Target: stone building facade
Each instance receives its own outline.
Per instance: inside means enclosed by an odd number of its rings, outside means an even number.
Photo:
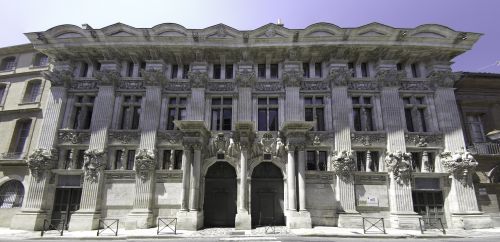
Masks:
[[[500,211],[499,206],[500,202],[500,141],[499,137],[500,123],[500,75],[489,73],[462,73],[461,78],[455,83],[457,103],[461,112],[461,117],[463,124],[466,143],[468,148],[479,163],[475,175],[473,179],[480,210],[486,214],[490,215],[496,227],[500,226]]]
[[[155,225],[157,217],[176,217],[179,229],[226,226],[244,229],[271,223],[285,225],[291,228],[307,228],[318,225],[360,228],[363,216],[384,217],[392,228],[418,229],[420,217],[441,218],[449,228],[483,228],[492,226],[492,219],[479,210],[472,178],[477,162],[466,147],[453,87],[458,75],[451,71],[450,60],[471,48],[481,34],[455,31],[439,25],[424,25],[411,29],[401,29],[374,23],[356,28],[342,28],[326,23],[313,24],[304,29],[288,29],[281,25],[269,24],[251,31],[241,31],[222,24],[202,29],[188,29],[176,24],[162,24],[149,28],[135,28],[119,23],[101,29],[63,25],[45,31],[26,34],[36,50],[50,57],[54,63],[44,76],[51,84],[35,149],[26,158],[30,174],[22,208],[11,220],[11,228],[40,229],[44,219],[65,219],[70,230],[96,229],[99,218],[117,218],[126,228],[147,228]]]

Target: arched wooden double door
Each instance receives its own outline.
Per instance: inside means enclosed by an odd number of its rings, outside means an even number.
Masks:
[[[263,162],[255,167],[252,174],[251,187],[251,204],[252,226],[261,226],[273,224],[276,225],[285,225],[284,212],[284,185],[283,176],[280,169],[275,165],[270,162]]]
[[[205,184],[204,207],[203,205],[204,213],[204,223],[205,227],[235,227],[236,204],[237,196],[236,173],[234,168],[228,162],[215,162],[208,170],[205,176]]]

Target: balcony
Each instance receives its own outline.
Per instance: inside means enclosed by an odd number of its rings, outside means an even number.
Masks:
[[[500,143],[484,142],[480,143],[474,143],[472,146],[468,147],[468,151],[469,149],[471,153],[479,155],[500,155]]]

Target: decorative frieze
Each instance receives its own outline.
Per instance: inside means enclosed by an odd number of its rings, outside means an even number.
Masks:
[[[170,171],[167,173],[157,173],[156,176],[156,182],[159,183],[164,183],[168,182],[175,181],[181,182],[183,175],[181,171],[180,170],[178,171]]]
[[[93,90],[97,89],[97,81],[95,80],[84,79],[81,79],[77,80],[73,80],[71,83],[70,88],[76,90]]]
[[[143,182],[145,182],[155,170],[156,162],[155,155],[155,151],[147,149],[140,149],[136,155],[135,158],[135,168],[138,178]]]
[[[128,144],[134,143],[134,144],[139,142],[140,135],[139,131],[127,131],[115,130],[111,130],[113,131],[109,131],[108,136],[109,138],[111,143],[115,143]]]
[[[231,92],[235,90],[235,83],[233,82],[229,82],[209,82],[208,85],[208,91],[219,92]]]
[[[157,135],[157,138],[160,143],[162,142],[166,142],[172,144],[180,144],[183,136],[181,131],[176,130],[171,130],[167,131],[159,131]]]
[[[386,153],[385,163],[389,173],[392,173],[395,181],[401,184],[407,185],[409,183],[411,176],[411,154],[406,152],[396,151],[398,152]]]
[[[379,89],[379,83],[374,81],[375,80],[362,80],[351,79],[348,83],[348,88],[351,90],[371,91],[378,91]]]
[[[120,89],[131,90],[138,90],[145,89],[144,84],[145,83],[141,80],[137,80],[121,80],[118,85],[119,90]]]
[[[459,180],[463,184],[469,184],[467,180],[469,174],[472,174],[477,166],[478,166],[478,162],[476,160],[472,155],[472,154],[464,149],[454,152],[446,151],[440,154],[440,159],[443,166],[447,171],[453,174],[455,178]]]
[[[121,78],[121,75],[119,71],[110,69],[104,69],[106,70],[97,71],[95,72],[95,76],[98,81],[99,81],[99,85],[114,85],[114,84],[119,82]]]
[[[355,169],[355,163],[353,158],[352,151],[348,151],[344,150],[339,152],[335,151],[331,154],[332,171],[341,179],[346,182],[348,182],[352,181],[353,176],[352,175]]]
[[[387,174],[375,174],[364,172],[360,173],[356,173],[355,176],[355,183],[358,184],[378,184],[385,185],[387,181]]]
[[[64,143],[79,144],[88,143],[90,139],[90,133],[87,131],[67,130],[59,130],[58,135],[59,144],[60,143]]]
[[[28,157],[26,161],[29,169],[33,178],[38,182],[42,179],[46,171],[50,170],[50,169],[54,168],[55,164],[55,160],[58,159],[53,155],[57,152],[54,150],[50,150],[39,148],[31,153]]]
[[[133,171],[120,171],[119,173],[117,172],[109,173],[105,173],[106,182],[109,183],[114,181],[112,180],[129,180],[131,181],[135,179],[135,175],[134,175]]]
[[[308,135],[307,143],[314,146],[325,145],[329,146],[332,144],[333,144],[335,136],[334,132],[326,131],[311,131]]]
[[[255,91],[270,92],[275,92],[280,91],[282,90],[282,86],[280,82],[256,82],[255,85]]]
[[[353,146],[385,146],[386,142],[386,134],[384,133],[370,133],[354,132],[352,133],[351,134],[351,141]]]
[[[400,82],[405,78],[405,73],[401,71],[399,71],[395,69],[385,69],[381,70],[378,70],[375,77],[378,83],[383,86],[387,87],[391,87],[400,86]]]
[[[328,91],[328,83],[320,80],[321,81],[302,81],[301,84],[301,90],[306,91]]]
[[[417,134],[413,133],[409,133],[405,134],[406,145],[412,147],[410,146],[417,147],[442,147],[443,145],[443,135],[441,134],[425,134],[421,133]]]
[[[106,165],[105,156],[106,152],[104,150],[90,149],[85,151],[84,156],[84,166],[83,166],[85,173],[85,178],[92,183],[96,183],[97,182],[99,177],[99,173],[104,169]]]
[[[166,91],[181,92],[187,92],[191,90],[191,84],[188,82],[182,82],[178,81],[174,82],[170,81],[166,83],[165,88]]]
[[[400,90],[411,91],[429,91],[433,90],[431,88],[430,82],[425,80],[405,80],[400,82],[401,86]]]
[[[162,85],[165,81],[166,83],[166,79],[164,71],[161,69],[148,69],[146,70],[141,70],[142,77],[144,78],[144,85],[151,86],[157,86]]]

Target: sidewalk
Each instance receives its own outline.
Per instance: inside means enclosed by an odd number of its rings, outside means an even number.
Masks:
[[[244,231],[239,231],[232,228],[213,228],[194,231],[177,230],[177,234],[164,230],[158,236],[156,228],[131,230],[120,229],[117,237],[112,233],[107,231],[98,237],[96,235],[97,231],[64,231],[63,237],[56,231],[48,231],[42,238],[39,231],[12,230],[7,228],[0,228],[0,239],[23,240],[34,240],[53,239],[70,240],[93,239],[105,239],[109,240],[118,239],[173,238],[188,238],[211,237],[227,237],[236,236],[240,237],[263,236],[272,236],[276,237],[283,236],[333,237],[358,238],[472,238],[500,236],[500,228],[469,230],[452,229],[446,230],[445,236],[438,230],[426,231],[422,235],[420,230],[408,230],[386,229],[387,234],[373,232],[364,234],[362,229],[343,228],[333,227],[323,227],[319,226],[311,229],[293,229],[289,230],[284,227],[276,227],[276,234],[266,234],[264,228],[260,228]]]

